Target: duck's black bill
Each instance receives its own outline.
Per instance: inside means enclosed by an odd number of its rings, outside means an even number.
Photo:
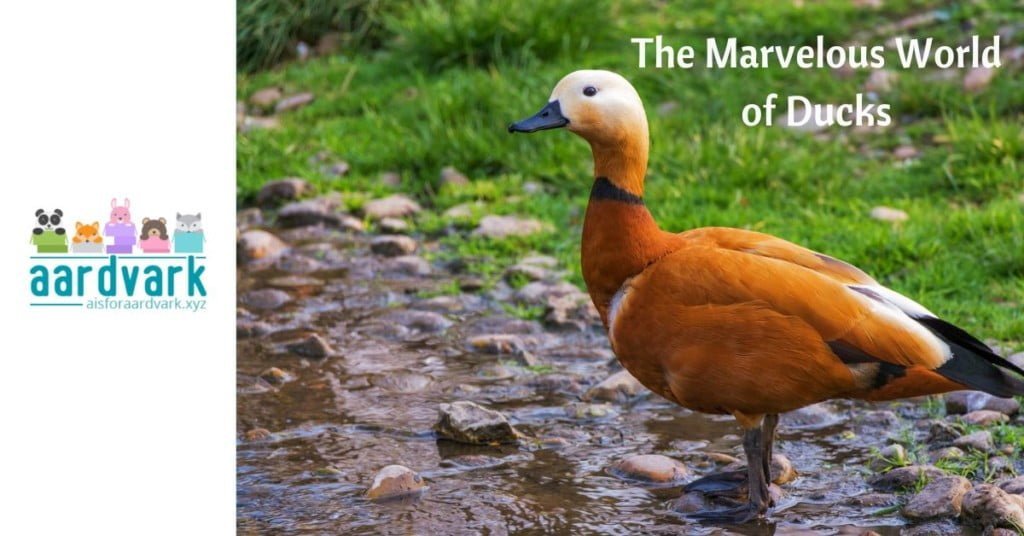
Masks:
[[[523,120],[510,124],[507,130],[511,133],[517,132],[528,133],[544,130],[559,128],[563,127],[569,124],[569,120],[563,116],[560,107],[559,101],[555,100],[550,102],[536,114]]]

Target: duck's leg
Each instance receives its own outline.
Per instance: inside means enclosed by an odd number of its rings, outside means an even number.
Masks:
[[[745,499],[747,494],[747,469],[731,471],[725,471],[709,474],[690,483],[683,487],[683,492],[699,492],[717,498],[740,500]],[[759,462],[764,464],[765,475],[771,475],[770,467],[773,451],[774,438],[778,420],[778,414],[769,414],[764,417],[761,427],[764,435],[763,461]]]
[[[747,429],[744,435],[743,445],[747,461],[747,476],[749,492],[747,502],[735,508],[694,513],[689,516],[701,521],[728,523],[744,523],[761,516],[767,512],[770,499],[768,487],[769,477],[767,472],[768,466],[765,462],[765,452],[766,448],[764,429],[760,426]]]
[[[767,414],[762,423],[762,428],[764,445],[762,459],[763,469],[767,479],[767,484],[771,484],[772,480],[771,471],[771,465],[775,435],[779,419],[778,414]],[[769,499],[769,506],[775,506],[774,500]]]

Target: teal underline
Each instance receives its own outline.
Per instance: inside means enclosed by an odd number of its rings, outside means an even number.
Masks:
[[[100,260],[115,257],[119,259],[130,260],[184,260],[190,256],[139,256],[133,255],[129,256],[119,255],[95,256],[85,256],[69,254],[67,255],[41,256],[30,256],[30,259],[37,260]],[[193,256],[198,260],[205,260],[207,256]]]
[[[83,306],[83,303],[30,303],[30,306]]]

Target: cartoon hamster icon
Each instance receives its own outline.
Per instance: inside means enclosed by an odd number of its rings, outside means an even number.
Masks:
[[[142,231],[140,237],[139,246],[144,253],[170,253],[170,242],[166,226],[166,220],[162,217],[157,219],[143,218],[142,223]]]
[[[111,201],[111,208],[110,219],[106,224],[104,228],[104,235],[112,238],[114,243],[108,243],[106,250],[108,254],[123,253],[132,253],[132,249],[136,242],[136,227],[131,220],[129,199],[125,198],[124,205],[119,206],[115,197]]]
[[[72,238],[71,251],[74,253],[103,253],[103,239],[99,232],[100,226],[98,221],[91,224],[85,224],[81,222],[76,222],[76,235]]]
[[[37,253],[68,253],[66,230],[60,224],[63,217],[62,209],[58,209],[48,212],[43,209],[38,209],[35,213],[37,226],[33,228],[33,233],[29,243],[37,247]]]
[[[202,253],[205,240],[204,233],[202,226],[201,213],[197,213],[193,215],[177,213],[176,218],[177,222],[173,238],[174,242],[174,251],[177,253]]]

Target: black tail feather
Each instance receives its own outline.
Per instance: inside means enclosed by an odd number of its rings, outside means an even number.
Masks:
[[[995,396],[1007,397],[1024,395],[1024,380],[1013,375],[1009,371],[1024,376],[1024,370],[1007,360],[999,356],[988,346],[959,327],[934,317],[915,319],[946,343],[951,349],[952,357],[935,371],[950,379],[973,389],[984,391]]]

